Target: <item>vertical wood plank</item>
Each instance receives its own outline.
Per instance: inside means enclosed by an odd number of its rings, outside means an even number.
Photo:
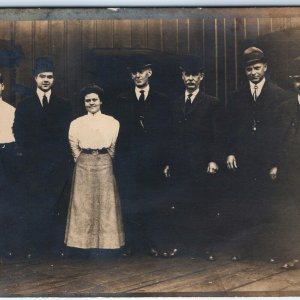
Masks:
[[[16,30],[15,35],[15,40],[16,44],[21,46],[24,56],[17,69],[16,74],[16,79],[17,83],[24,86],[24,88],[32,88],[33,86],[32,67],[33,69],[33,44],[32,40],[33,32],[33,21],[16,21],[15,26]],[[18,94],[17,102],[21,100]]]
[[[300,18],[298,17],[291,17],[290,20],[290,27],[296,27],[300,26]]]
[[[259,18],[259,35],[262,36],[266,34],[272,33],[271,32],[271,18]]]
[[[247,37],[247,29],[246,31],[247,25],[247,20],[244,18],[236,18],[235,21],[235,72],[236,80],[235,84],[236,88],[239,86],[244,79],[245,78],[244,74],[244,70],[242,62],[242,55],[244,48],[244,44],[243,46],[244,41]]]
[[[161,24],[160,20],[153,19],[149,19],[151,20],[148,20],[148,35],[148,48],[151,49],[157,50],[161,50],[162,46],[161,39],[162,39],[161,32]]]
[[[90,50],[96,47],[96,29],[95,31],[96,25],[96,21],[94,20],[85,20],[81,22],[82,30],[82,38],[81,49],[82,59],[83,63],[81,67],[82,79],[82,85],[86,85],[88,83],[92,81],[90,70],[92,62],[90,60]]]
[[[225,61],[224,61],[226,72],[226,81],[225,102],[226,106],[229,98],[232,93],[237,87],[237,56],[236,33],[236,18],[225,18],[224,35],[224,48],[226,52]]]
[[[177,21],[173,19],[165,19],[162,21],[163,31],[163,38],[164,52],[167,52],[175,54],[178,53],[178,38]]]
[[[225,18],[215,19],[216,35],[216,60],[217,64],[216,71],[216,82],[217,80],[216,89],[216,96],[220,98],[223,103],[227,103],[227,59],[226,61],[227,55],[227,33],[226,29],[227,27],[227,23]]]
[[[0,21],[0,39],[9,40],[11,37],[11,23],[13,22],[9,21]]]
[[[204,49],[206,49],[205,45],[206,39],[210,39],[210,37],[205,35],[207,32],[204,33],[203,25],[204,20],[200,19],[190,19],[189,24],[189,32],[190,54],[195,55],[202,57],[204,56]],[[210,23],[208,20],[208,24]]]
[[[286,22],[285,18],[273,18],[272,21],[272,31],[274,32],[286,29]]]
[[[96,33],[96,47],[101,48],[113,48],[114,40],[113,34],[114,36],[113,27],[113,20],[97,20],[96,23],[96,29],[95,27]]]
[[[67,68],[66,67],[68,81],[67,84],[67,95],[69,99],[73,104],[76,113],[78,113],[80,109],[79,98],[78,96],[80,88],[82,87],[82,77],[81,73],[82,59],[81,47],[82,43],[82,32],[81,21],[77,20],[67,20],[66,35],[67,46],[66,50]]]
[[[50,45],[50,53],[52,56],[55,64],[56,70],[55,78],[56,76],[55,89],[58,94],[67,97],[67,75],[66,68],[67,56],[66,49],[67,45],[66,37],[65,32],[66,34],[66,28],[65,30],[66,23],[63,21],[52,20],[54,21],[50,21],[50,30],[51,34]]]
[[[44,56],[50,55],[49,54],[49,27],[48,25],[49,21],[34,21],[34,37],[33,35],[34,51],[35,57]]]
[[[188,54],[189,47],[188,42],[189,44],[188,31],[188,20],[184,19],[179,19],[178,22],[178,54]]]
[[[204,56],[205,64],[205,75],[206,73],[205,88],[206,92],[214,96],[216,95],[216,79],[217,75],[216,70],[216,49],[217,51],[216,44],[216,36],[215,19],[210,18],[212,19],[206,19],[205,22],[204,34],[205,38],[205,52]]]
[[[147,44],[146,41],[147,39],[146,32],[147,21],[145,20],[132,20],[131,23],[131,47],[134,48],[146,48]]]
[[[114,20],[114,31],[113,35],[114,39],[113,46],[115,48],[131,48],[131,21],[129,20]]]
[[[247,18],[246,21],[246,39],[251,40],[257,38],[259,32],[258,29],[258,19],[256,18]]]

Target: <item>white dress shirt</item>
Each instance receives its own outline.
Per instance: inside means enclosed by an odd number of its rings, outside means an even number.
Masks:
[[[300,95],[298,93],[298,102],[300,106]]]
[[[255,86],[257,86],[256,93],[256,98],[258,98],[261,93],[261,92],[266,80],[265,79],[264,77],[259,83],[255,84],[252,82],[250,81],[249,80],[251,93],[252,97],[255,91]]]
[[[76,161],[82,149],[99,149],[106,148],[111,156],[112,157],[114,156],[116,140],[117,140],[119,129],[119,123],[117,120],[110,116],[103,114],[100,111],[94,114],[88,113],[88,114],[78,118],[71,122],[69,132],[69,141],[74,159]]]
[[[143,89],[144,93],[144,99],[146,100],[148,96],[150,88],[149,83],[146,87],[142,88],[135,87],[135,91],[136,97],[138,100],[141,95],[141,92]]]
[[[192,94],[191,98],[190,96],[191,102],[192,104],[195,98],[199,92],[199,88],[194,91],[192,93],[186,90],[185,93],[185,101],[187,100],[188,96],[188,95]]]
[[[12,128],[13,127],[15,112],[15,108],[2,100],[2,98],[0,98],[0,143],[10,143],[15,141],[15,140]]]
[[[48,103],[49,103],[51,94],[51,90],[47,91],[46,93],[41,90],[38,88],[37,87],[37,91],[36,91],[40,101],[40,102],[43,107],[43,99],[44,95],[46,95]]]

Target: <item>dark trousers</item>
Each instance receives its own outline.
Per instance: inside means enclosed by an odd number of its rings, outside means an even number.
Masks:
[[[58,252],[63,246],[66,216],[69,199],[69,195],[71,182],[72,166],[71,161],[68,161],[67,157],[57,155],[51,156],[29,155],[24,157],[24,171],[23,182],[26,189],[27,200],[24,209],[26,212],[25,217],[24,238],[25,248],[29,251],[38,251],[42,253],[51,252]]]
[[[20,183],[19,176],[21,171],[19,158],[16,154],[15,147],[15,143],[0,144],[0,215],[1,233],[0,244],[1,250],[8,251],[14,251],[22,246],[22,229],[24,225],[23,219],[24,215],[22,208],[22,204],[24,200],[24,192]]]
[[[232,235],[229,239],[231,252],[235,255],[265,258],[271,257],[276,255],[273,243],[276,238],[275,230],[278,219],[277,209],[278,197],[277,198],[278,190],[277,182],[273,182],[269,177],[268,168],[259,167],[254,163],[248,162],[247,166],[240,163],[237,170],[232,172],[228,171],[227,192],[226,198],[228,202],[227,219],[227,223]]]
[[[180,252],[191,254],[201,254],[205,252],[212,252],[219,241],[218,230],[220,223],[220,206],[219,189],[222,177],[221,175],[209,175],[203,172],[203,176],[190,180],[192,176],[183,176],[171,178],[165,191],[160,211],[160,215],[155,219],[159,221],[160,235],[160,248],[169,249],[178,248]]]

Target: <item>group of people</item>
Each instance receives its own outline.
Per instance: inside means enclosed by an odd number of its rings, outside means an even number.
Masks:
[[[189,56],[179,61],[179,70],[185,88],[179,96],[174,98],[157,91],[151,86],[152,66],[147,57],[136,57],[127,68],[134,84],[133,88],[111,100],[111,111],[105,115],[101,109],[104,90],[94,84],[87,85],[79,92],[87,113],[72,121],[71,107],[69,103],[52,92],[55,75],[53,61],[47,57],[37,58],[33,74],[37,87],[32,95],[22,100],[15,109],[1,99],[0,104],[0,138],[1,188],[9,196],[0,200],[6,203],[19,196],[5,190],[20,180],[23,184],[22,201],[27,201],[20,213],[14,212],[17,236],[23,238],[21,244],[28,258],[45,249],[64,256],[62,242],[70,249],[121,249],[122,255],[127,256],[140,252],[146,252],[156,257],[173,257],[181,253],[190,253],[191,249],[210,260],[215,259],[212,247],[216,235],[210,233],[222,211],[214,206],[224,200],[223,207],[227,207],[226,222],[232,235],[230,241],[233,251],[231,260],[236,261],[245,256],[253,255],[266,256],[273,263],[280,255],[290,259],[283,267],[294,268],[298,258],[297,231],[299,227],[299,190],[300,160],[298,156],[300,145],[300,65],[295,61],[293,71],[290,76],[297,95],[290,95],[267,78],[267,60],[262,50],[252,46],[243,52],[243,61],[247,82],[232,95],[226,109],[220,100],[203,92],[204,66],[198,58]],[[11,221],[6,223],[6,234],[1,246],[4,253],[12,255],[11,244],[14,240]],[[1,77],[0,96],[5,88]]]

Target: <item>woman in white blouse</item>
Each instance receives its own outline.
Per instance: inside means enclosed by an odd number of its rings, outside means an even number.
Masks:
[[[119,197],[115,180],[112,163],[114,155],[116,142],[119,130],[119,122],[112,117],[101,113],[100,106],[102,103],[100,98],[102,94],[103,90],[99,87],[95,85],[90,85],[81,90],[81,96],[84,102],[87,114],[78,118],[71,123],[69,131],[69,140],[75,162],[76,162],[73,179],[67,222],[65,237],[65,243],[67,246],[85,249],[101,248],[102,249],[118,249],[124,245],[124,235]]]

